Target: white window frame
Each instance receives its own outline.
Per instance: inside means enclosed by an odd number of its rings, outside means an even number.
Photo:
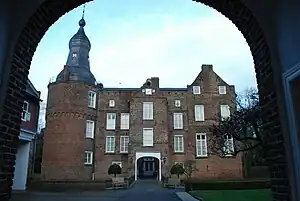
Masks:
[[[120,153],[128,153],[129,136],[120,136]]]
[[[154,103],[152,102],[143,102],[143,120],[153,120],[154,106],[153,107]]]
[[[175,103],[175,107],[181,107],[181,101],[179,100],[175,100],[175,101],[174,105]]]
[[[201,86],[193,86],[193,94],[201,94]]]
[[[221,95],[225,95],[227,93],[226,86],[222,85],[224,86],[219,86],[219,94]]]
[[[27,122],[25,121],[30,121],[31,117],[31,113],[29,111],[29,107],[30,105],[28,101],[24,101],[23,103],[21,115],[21,120]],[[26,103],[26,108],[24,108],[24,106]]]
[[[105,152],[108,153],[115,153],[115,147],[116,143],[115,140],[115,136],[106,136],[105,147]]]
[[[86,138],[90,138],[92,139],[94,138],[95,128],[95,121],[90,120],[86,120],[86,128],[85,135],[86,133]]]
[[[143,131],[142,137],[143,143],[143,147],[152,147],[154,143],[153,141],[154,141],[153,137],[154,139],[154,133],[153,128],[143,128],[143,129],[142,133]],[[148,130],[152,135],[152,141],[149,143],[145,143],[145,135]]]
[[[91,151],[85,151],[84,159],[84,163],[85,165],[89,165],[93,164],[93,152]]]
[[[174,130],[178,130],[183,129],[183,113],[174,113],[173,116],[173,126]]]
[[[130,126],[130,113],[121,113],[120,128],[122,130],[129,130]]]
[[[113,100],[109,100],[109,107],[115,107],[115,101]]]
[[[207,157],[208,155],[207,138],[207,134],[205,133],[196,133],[196,157]],[[202,136],[205,136],[205,139],[202,139]],[[198,135],[199,137],[201,139],[198,139]]]
[[[88,90],[88,107],[92,108],[96,108],[97,94],[96,92],[90,90],[89,92]]]
[[[121,168],[122,170],[122,161],[112,161],[112,165],[115,164],[119,165]]]
[[[116,126],[116,113],[107,113],[106,118],[106,130],[115,130]]]
[[[226,135],[224,141],[224,147],[223,147],[225,154],[225,156],[232,156],[232,154],[234,151],[234,141],[232,136],[228,135]],[[232,146],[230,147],[228,147],[228,144]]]
[[[230,117],[231,115],[230,106],[228,105],[220,105],[220,111],[221,119],[222,121]],[[226,109],[228,113],[228,115],[225,115],[224,113]]]
[[[195,121],[205,121],[205,112],[204,105],[200,104],[199,105],[195,105],[194,107]]]
[[[174,135],[173,140],[173,147],[174,153],[183,153],[184,151],[184,136],[182,135]],[[181,139],[181,142],[180,141],[180,140],[177,141],[176,139]],[[181,145],[179,144],[181,143]]]

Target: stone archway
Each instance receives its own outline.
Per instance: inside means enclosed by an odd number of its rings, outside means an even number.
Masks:
[[[0,116],[1,118],[0,129],[3,142],[9,144],[9,148],[1,149],[6,159],[1,165],[1,169],[5,169],[0,173],[2,178],[6,178],[0,180],[1,190],[0,196],[1,200],[6,200],[10,194],[13,175],[13,168],[15,157],[9,157],[15,155],[18,139],[20,125],[19,119],[21,111],[23,98],[22,93],[24,89],[30,66],[30,63],[38,44],[50,26],[67,12],[89,1],[90,0],[44,0],[25,25],[20,25],[23,29],[14,48],[14,52],[10,64],[6,64],[6,74],[1,76],[5,78],[1,86]],[[285,181],[283,184],[273,181],[274,193],[286,200],[290,200],[289,184],[287,181],[286,153],[283,145],[283,138],[278,107],[278,96],[274,87],[274,70],[271,64],[271,59],[268,45],[261,28],[253,14],[244,4],[242,0],[197,0],[197,1],[213,8],[221,13],[234,23],[244,36],[249,45],[253,56],[257,78],[258,87],[266,121],[267,121],[264,128],[267,132],[266,138],[270,144],[270,152],[269,159],[271,172],[277,172],[271,176],[275,179]],[[279,157],[275,158],[276,154]]]
[[[162,176],[161,172],[162,173],[161,169],[162,171],[161,153],[159,152],[136,152],[135,159],[134,171],[135,179],[136,181],[138,178],[138,163],[139,159],[147,157],[152,157],[157,159],[158,161],[158,172],[159,172],[158,176],[158,180],[161,181],[162,177]]]

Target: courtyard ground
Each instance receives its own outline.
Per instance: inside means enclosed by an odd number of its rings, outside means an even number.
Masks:
[[[13,193],[11,201],[99,201],[146,201],[181,201],[175,193],[184,189],[171,189],[163,188],[157,181],[149,180],[140,180],[135,183],[133,187],[129,189],[117,190],[110,190],[95,192],[96,191],[90,192],[87,191],[79,192],[48,193],[44,192],[15,192]]]

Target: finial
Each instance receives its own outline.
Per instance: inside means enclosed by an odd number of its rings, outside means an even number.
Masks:
[[[83,27],[87,24],[86,23],[84,19],[85,10],[86,4],[84,4],[82,16],[82,18],[79,22],[79,26],[82,27]]]

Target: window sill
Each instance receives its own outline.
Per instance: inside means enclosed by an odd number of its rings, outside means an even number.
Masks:
[[[116,154],[116,152],[105,152],[105,155],[112,155]]]
[[[185,155],[185,152],[174,152],[173,150],[173,155]]]
[[[86,137],[84,138],[93,140],[95,138],[93,137]]]
[[[225,155],[224,158],[236,158],[236,156],[230,155]]]
[[[94,164],[90,163],[85,163],[84,166],[92,166]]]
[[[120,154],[128,154],[128,152],[120,152]]]
[[[89,109],[96,109],[96,107],[92,106],[88,106]]]
[[[197,156],[194,158],[199,159],[208,159],[210,157],[206,156]]]

